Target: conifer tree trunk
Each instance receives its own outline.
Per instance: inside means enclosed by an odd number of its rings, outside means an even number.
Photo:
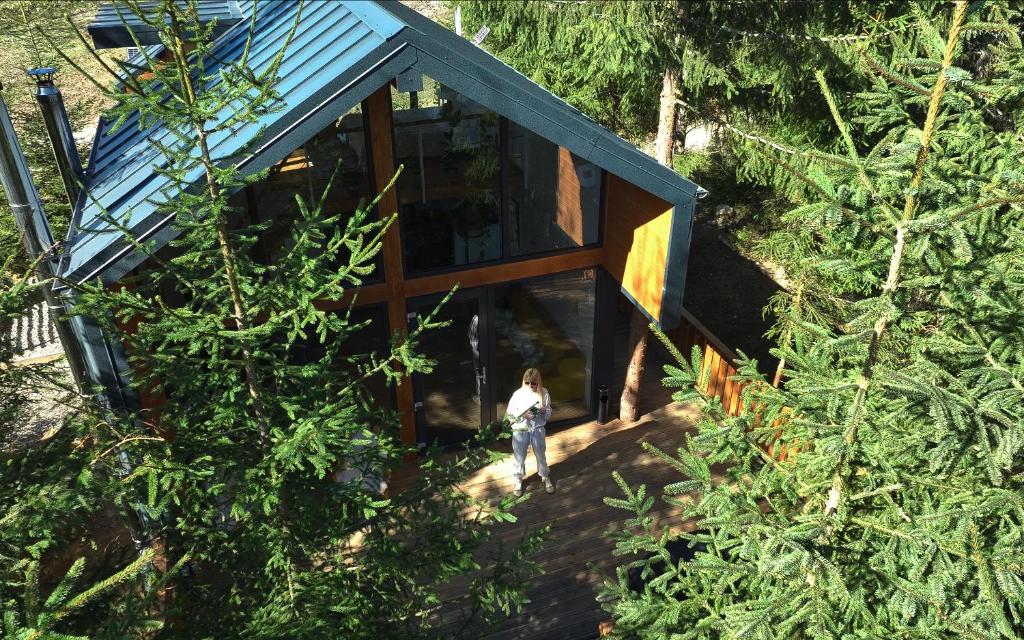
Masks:
[[[638,309],[634,308],[631,316],[628,352],[631,354],[623,390],[620,400],[620,419],[624,422],[634,422],[639,419],[639,397],[640,385],[645,365],[649,339],[648,320]],[[657,161],[671,168],[673,159],[674,135],[678,109],[676,98],[678,87],[678,78],[675,68],[669,67],[665,71],[660,99],[659,119],[655,154]]]
[[[219,247],[232,302],[234,324],[239,332],[244,332],[250,328],[247,306],[238,281],[233,247],[229,236],[226,214],[219,210],[215,223]],[[241,344],[241,351],[247,387],[260,433],[260,444],[265,447],[269,436],[262,399],[257,384],[259,377],[254,357],[250,349],[243,340]],[[208,142],[208,133],[200,120],[194,120],[193,124],[196,134],[208,189],[211,201],[216,202],[221,198],[220,186],[215,174],[215,168]],[[196,98],[191,76],[187,71],[190,67],[187,58],[185,43],[180,37],[175,40],[175,49],[173,54],[177,59],[182,87],[182,93],[188,108],[192,109]],[[175,33],[182,33],[175,23]],[[172,22],[177,21],[172,13],[171,18]]]
[[[640,417],[639,406],[639,400],[640,384],[645,366],[645,362],[649,339],[648,320],[638,309],[633,308],[630,324],[629,351],[631,355],[627,370],[625,383],[620,400],[620,420],[629,423],[637,421]]]
[[[669,67],[665,72],[663,79],[663,88],[660,96],[659,121],[655,147],[655,158],[662,164],[671,167],[673,158],[674,135],[676,126],[678,108],[676,98],[678,90],[678,77],[675,68]]]

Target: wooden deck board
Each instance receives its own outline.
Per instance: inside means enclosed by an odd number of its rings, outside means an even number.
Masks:
[[[536,639],[583,640],[597,637],[597,624],[608,617],[594,597],[606,574],[613,577],[616,567],[630,560],[612,555],[614,544],[606,537],[609,530],[620,529],[629,513],[604,504],[604,497],[622,495],[610,474],[617,469],[632,486],[647,484],[650,492],[660,494],[660,487],[679,478],[667,464],[642,450],[643,441],[673,452],[682,442],[684,432],[692,427],[693,410],[673,403],[646,414],[640,421],[629,426],[614,420],[602,426],[592,422],[547,435],[548,460],[558,493],[547,495],[535,474],[535,463],[530,455],[526,490],[532,492],[531,498],[514,509],[518,522],[501,525],[496,538],[508,544],[528,530],[550,524],[551,530],[544,547],[534,558],[546,571],[532,580],[526,593],[531,600],[520,614],[511,616],[502,626],[480,636],[489,640]],[[505,459],[480,470],[463,487],[474,496],[487,500],[497,500],[511,490],[510,462]],[[684,527],[676,508],[659,501],[652,513],[658,522],[678,529]],[[444,589],[451,604],[438,612],[442,619],[452,620],[465,584],[464,579]],[[655,388],[656,398],[665,398]]]

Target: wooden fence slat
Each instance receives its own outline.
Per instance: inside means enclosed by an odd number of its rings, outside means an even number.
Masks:
[[[716,397],[717,395],[719,383],[718,376],[721,363],[721,355],[709,345],[709,347],[712,351],[712,356],[709,365],[710,372],[709,377],[708,397]]]
[[[708,364],[708,383],[707,394],[710,398],[715,396],[718,382],[718,370],[721,363],[721,355],[709,344],[704,351],[710,353]]]
[[[689,360],[693,347],[697,346],[703,358],[699,375],[700,380],[707,377],[707,384],[701,386],[700,391],[708,397],[718,397],[728,415],[737,415],[743,411],[742,393],[746,385],[729,379],[738,374],[735,364],[735,355],[697,320],[688,311],[684,310],[682,320],[679,326],[667,334],[686,359]]]
[[[731,415],[729,412],[729,407],[735,392],[736,383],[730,378],[734,373],[733,367],[728,366],[726,370],[726,379],[723,391],[721,395],[721,399],[722,405],[727,415]]]
[[[742,412],[742,393],[746,385],[743,383],[737,383],[736,388],[734,391],[733,397],[728,409],[729,415],[736,416]]]
[[[728,379],[728,370],[730,369],[730,365],[727,359],[720,354],[719,353],[718,383],[715,395],[721,400],[723,400],[726,386]]]

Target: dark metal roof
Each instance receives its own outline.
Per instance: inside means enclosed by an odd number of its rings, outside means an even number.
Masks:
[[[133,47],[160,44],[153,28],[125,8],[120,2],[102,4],[93,20],[87,28],[96,49],[123,47]],[[237,0],[194,0],[201,23],[206,24],[215,21],[214,35],[219,36],[243,18]],[[147,15],[154,15],[162,3],[158,0],[143,0],[140,5]],[[186,0],[178,0],[179,4],[184,5]]]
[[[87,196],[79,200],[68,242],[69,250],[61,272],[78,281],[91,279],[103,274],[104,279],[115,280],[139,262],[110,220],[116,219],[140,240],[171,238],[174,234],[166,228],[170,221],[158,206],[174,196],[169,179],[153,170],[164,165],[164,158],[151,141],[174,145],[172,135],[160,122],[140,130],[137,115],[115,130],[111,122],[101,119],[85,180]],[[378,51],[386,40],[344,4],[333,0],[307,0],[303,6],[301,19],[279,73],[277,88],[283,108],[259,122],[210,139],[211,152],[221,161],[240,160],[239,155],[264,129],[269,138],[281,133],[286,126],[312,114],[322,90],[341,82],[351,91],[345,95],[348,110],[388,79],[382,79],[369,89],[361,91],[347,84],[365,70],[364,59],[378,63],[389,60],[389,51]],[[257,7],[256,28],[250,51],[250,65],[257,72],[269,65],[297,14],[298,2],[258,0],[244,8]],[[237,59],[248,36],[248,20],[219,38],[210,56],[217,61]],[[390,24],[376,25],[392,36],[402,25],[393,19]],[[207,73],[215,74],[220,62],[207,61]],[[281,157],[302,144],[305,138],[294,143]],[[401,68],[388,73],[396,74],[410,65],[407,59]],[[263,167],[249,162],[253,171]],[[200,181],[202,174],[197,169],[195,179]]]
[[[490,109],[548,138],[576,154],[674,204],[684,202],[701,192],[700,187],[658,162],[547,90],[471,42],[398,2],[378,2],[381,6],[409,27],[399,35],[417,48],[418,56],[417,68]]]
[[[692,212],[692,199],[702,191],[698,186],[662,165],[482,49],[397,2],[377,0],[305,0],[297,30],[280,69],[278,87],[284,108],[258,123],[210,141],[215,157],[222,162],[237,162],[247,174],[274,165],[302,143],[402,72],[413,68],[436,79],[477,102],[674,205]],[[135,117],[115,131],[109,122],[101,121],[85,181],[89,196],[79,202],[67,244],[70,249],[60,270],[65,277],[80,281],[102,276],[105,281],[115,281],[145,258],[134,253],[108,219],[118,219],[139,240],[152,240],[159,246],[176,235],[167,216],[159,204],[173,197],[168,180],[153,170],[164,161],[150,140],[171,141],[171,136],[159,123],[140,131]],[[244,18],[258,12],[249,62],[257,71],[275,55],[283,37],[295,19],[298,3],[294,0],[245,0],[238,5]],[[220,37],[211,56],[217,61],[237,59],[248,33],[248,19]],[[677,225],[685,237],[673,238],[673,244],[689,242],[688,226]],[[207,62],[208,71],[219,63]]]

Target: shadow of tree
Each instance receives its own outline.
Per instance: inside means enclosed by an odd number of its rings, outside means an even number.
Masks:
[[[774,316],[765,317],[764,310],[771,296],[782,289],[755,262],[741,255],[720,239],[723,231],[699,218],[694,225],[688,266],[684,305],[689,311],[727,346],[757,360],[761,371],[767,373],[773,372],[779,361],[768,352],[773,343],[763,336],[775,322]]]

